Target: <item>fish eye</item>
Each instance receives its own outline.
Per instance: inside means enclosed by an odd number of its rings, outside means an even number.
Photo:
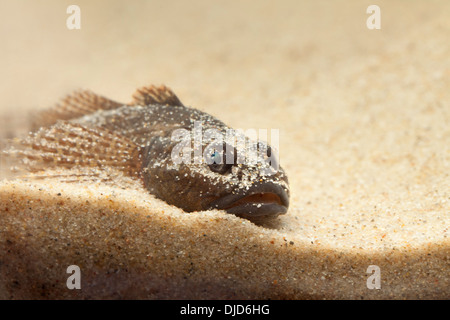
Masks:
[[[218,151],[214,151],[211,155],[212,164],[221,164],[222,162],[222,158],[219,152]]]
[[[270,163],[271,167],[272,167],[277,170],[279,166],[278,160],[273,152],[273,151],[269,145],[266,153],[268,158],[270,159]]]
[[[217,172],[218,173],[223,174],[229,171],[233,165],[231,164],[210,164],[209,167],[213,172]]]
[[[265,153],[263,156],[268,158],[265,159],[266,163],[276,170],[278,169],[279,165],[278,160],[274,152],[271,147],[272,146],[267,145],[267,146],[262,145],[264,144],[258,143],[258,150],[264,150],[265,148]]]
[[[222,154],[216,150],[214,150],[214,151],[210,153],[210,160],[208,165],[211,171],[222,174],[226,173],[230,170],[233,165],[234,164],[227,164],[226,161],[226,155],[224,151]]]

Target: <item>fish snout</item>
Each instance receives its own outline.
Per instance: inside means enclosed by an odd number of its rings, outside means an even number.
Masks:
[[[289,205],[289,190],[277,183],[262,183],[254,185],[248,189],[239,189],[233,193],[221,197],[215,200],[211,204],[211,209],[218,209],[223,210],[241,217],[247,218],[267,216],[275,217],[287,212]]]

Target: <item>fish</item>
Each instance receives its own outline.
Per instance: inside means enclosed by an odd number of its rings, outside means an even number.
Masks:
[[[105,172],[110,168],[138,181],[152,195],[187,212],[211,210],[222,210],[240,217],[250,219],[256,217],[276,217],[288,212],[290,195],[288,178],[270,145],[262,141],[257,141],[235,131],[217,118],[196,108],[185,106],[170,88],[164,85],[158,86],[150,85],[138,89],[133,95],[130,103],[120,103],[87,90],[80,90],[68,95],[52,108],[42,111],[33,117],[32,131],[24,138],[15,139],[2,154],[20,159],[20,164],[27,172],[39,172],[54,168],[68,169],[82,167]],[[206,134],[199,143],[198,135],[207,131],[215,133],[214,140]],[[246,154],[253,154],[253,161],[241,161]],[[222,135],[222,139],[217,139],[217,134]]]

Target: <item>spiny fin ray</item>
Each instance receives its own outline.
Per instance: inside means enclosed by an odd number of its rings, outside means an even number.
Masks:
[[[153,85],[143,87],[139,89],[133,94],[133,98],[132,105],[139,105],[146,106],[144,105],[156,104],[174,106],[183,106],[182,102],[179,99],[172,90],[165,86],[164,85],[157,87]]]
[[[54,107],[40,112],[36,115],[33,114],[32,129],[36,130],[40,127],[45,126],[49,126],[55,123],[59,120],[69,120],[93,113],[99,110],[107,110],[116,109],[124,105],[124,104],[117,102],[96,94],[88,90],[80,90],[66,96]]]

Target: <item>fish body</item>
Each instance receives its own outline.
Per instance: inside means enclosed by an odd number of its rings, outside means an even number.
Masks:
[[[34,171],[48,167],[70,167],[82,166],[113,167],[132,177],[141,180],[148,191],[157,197],[188,212],[215,209],[223,210],[247,218],[263,216],[275,216],[286,213],[289,205],[289,188],[287,176],[281,167],[274,168],[275,159],[269,146],[263,142],[256,142],[242,135],[229,135],[235,132],[221,121],[209,114],[193,108],[184,106],[172,91],[165,86],[157,87],[152,86],[139,89],[130,104],[122,104],[86,91],[76,93],[65,98],[62,104],[41,114],[35,124],[37,131],[17,144],[21,146],[5,152],[11,154],[15,152],[21,155],[29,170]],[[256,157],[253,161],[239,161],[237,156],[248,153]],[[205,132],[214,134],[201,136]],[[42,128],[39,123],[45,123]]]

